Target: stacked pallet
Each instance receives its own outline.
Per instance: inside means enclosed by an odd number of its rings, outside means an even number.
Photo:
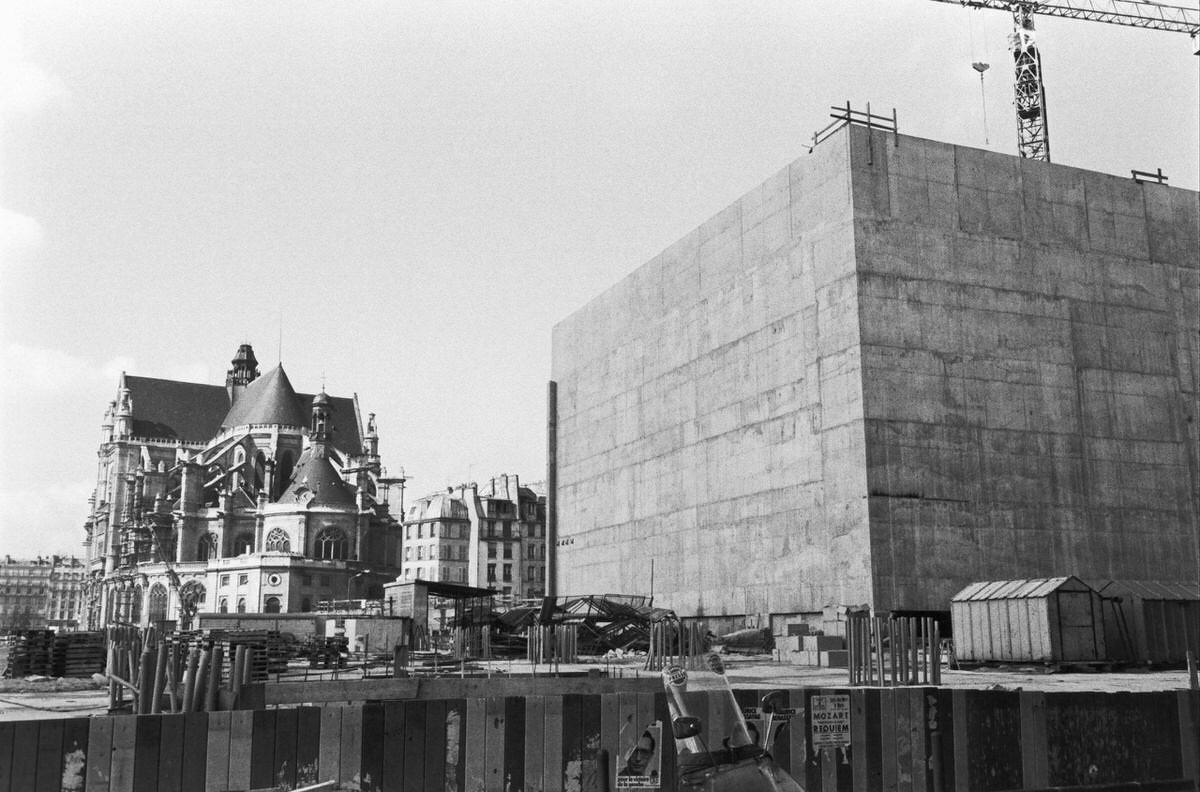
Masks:
[[[53,654],[54,632],[46,630],[30,630],[16,634],[9,650],[8,665],[4,673],[5,677],[15,678],[36,675],[52,676],[54,672],[53,665]]]
[[[105,645],[103,632],[77,632],[75,633],[60,633],[54,637],[52,655],[53,675],[63,677],[88,678],[93,674],[103,672],[105,663]]]
[[[211,635],[214,646],[222,648],[226,662],[222,670],[222,680],[230,680],[233,674],[233,661],[238,647],[244,647],[248,669],[248,681],[266,681],[271,672],[285,671],[287,667],[286,654],[281,651],[282,644],[278,632],[260,631],[213,631]]]

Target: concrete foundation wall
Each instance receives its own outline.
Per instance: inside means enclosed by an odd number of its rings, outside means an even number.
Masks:
[[[558,382],[558,593],[650,593],[652,558],[655,602],[687,616],[819,610],[828,601],[865,601],[870,591],[857,300],[847,138],[842,135],[778,173],[555,328],[552,379]]]
[[[953,593],[970,581],[1075,574],[1083,578],[1197,579],[1197,370],[1200,306],[1197,302],[1198,205],[1196,192],[902,136],[876,134],[869,151],[865,130],[855,129],[852,154],[875,606],[944,609]]]

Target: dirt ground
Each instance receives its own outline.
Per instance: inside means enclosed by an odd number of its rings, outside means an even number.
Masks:
[[[991,667],[974,670],[942,670],[942,687],[957,688],[1060,691],[1137,692],[1186,689],[1189,683],[1186,670],[1155,671],[1133,670],[1110,673],[1056,672],[1040,666],[1026,665],[1009,667]],[[36,678],[25,680],[0,680],[0,721],[74,717],[104,714],[107,707],[107,690],[94,680]],[[725,655],[727,674],[733,686],[739,688],[847,687],[847,670],[799,666],[773,662],[766,656],[743,657]],[[599,668],[614,676],[639,677],[659,675],[641,669],[642,658],[629,657],[618,660],[602,660],[561,666],[561,671],[582,671]],[[493,674],[528,674],[532,669],[525,661],[495,661],[490,664]],[[338,675],[343,679],[357,679],[362,671],[351,669]]]

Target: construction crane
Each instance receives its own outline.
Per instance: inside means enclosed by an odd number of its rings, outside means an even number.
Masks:
[[[1010,40],[1015,69],[1015,103],[1018,126],[1018,150],[1021,157],[1049,161],[1050,155],[1045,94],[1039,53],[1034,38],[1034,15],[1038,14],[1165,31],[1186,33],[1195,38],[1200,32],[1200,9],[1158,3],[1145,0],[1056,0],[1050,3],[1033,0],[933,0],[970,7],[1011,11],[1014,19],[1014,32]]]

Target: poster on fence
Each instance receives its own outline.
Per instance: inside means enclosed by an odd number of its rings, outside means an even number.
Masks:
[[[657,789],[661,787],[661,756],[662,728],[660,720],[655,722],[644,729],[636,741],[621,758],[616,779],[616,789]]]
[[[814,695],[811,699],[811,714],[812,744],[815,749],[828,748],[836,748],[850,745],[850,696],[843,694],[836,695]]]

